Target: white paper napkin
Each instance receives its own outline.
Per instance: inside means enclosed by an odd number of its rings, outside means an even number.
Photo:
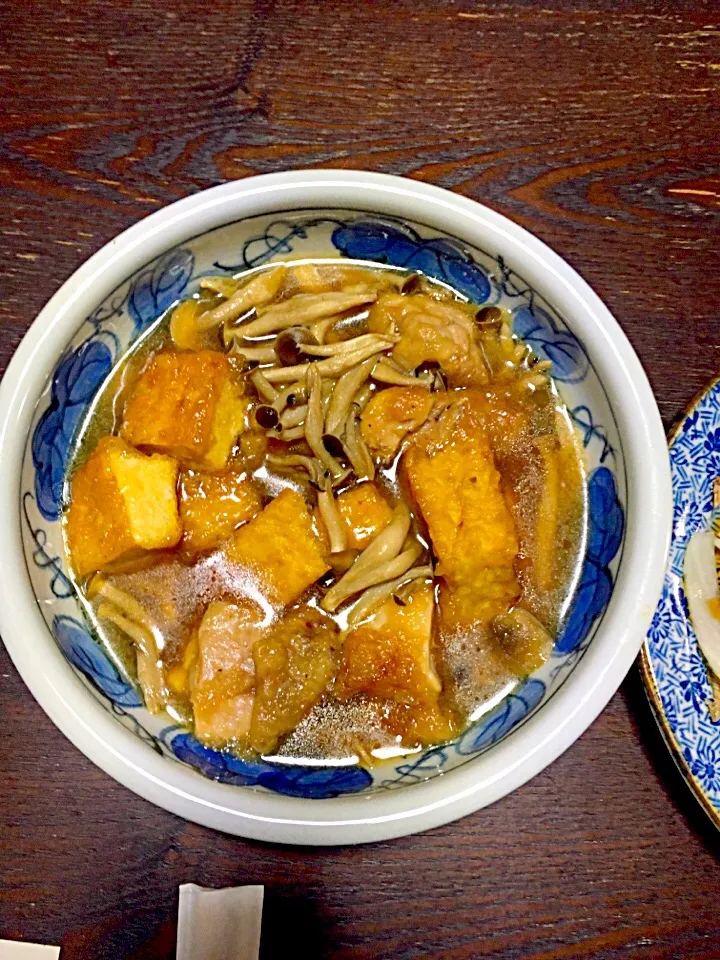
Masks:
[[[250,886],[212,890],[193,884],[180,885],[176,960],[258,960],[264,886]]]
[[[0,939],[0,960],[58,960],[60,953],[60,947],[36,944],[23,941],[22,942],[5,940]]]

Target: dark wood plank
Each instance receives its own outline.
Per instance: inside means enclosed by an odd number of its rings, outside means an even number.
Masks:
[[[376,3],[226,0],[211,4],[151,0],[32,4],[0,1],[0,371],[40,307],[74,269],[113,235],[164,204],[216,183],[271,170],[324,166],[382,170],[433,182],[480,200],[535,231],[584,275],[617,315],[648,371],[667,425],[720,365],[720,161],[719,157],[720,17],[714,3],[625,2],[406,0]],[[426,835],[357,849],[307,851],[243,842],[183,822],[138,799],[97,770],[55,731],[0,651],[0,935],[64,944],[64,958],[165,958],[173,955],[177,885],[189,880],[213,886],[258,882],[267,885],[263,957],[296,955],[301,936],[309,956],[340,958],[654,958],[719,956],[720,921],[716,903],[718,841],[664,751],[634,672],[592,728],[546,772],[496,806]]]

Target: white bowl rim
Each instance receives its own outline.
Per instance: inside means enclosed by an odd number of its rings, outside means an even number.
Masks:
[[[639,650],[660,594],[668,550],[672,516],[671,483],[665,436],[655,400],[640,362],[622,330],[594,291],[563,259],[525,229],[479,203],[428,184],[383,174],[334,170],[314,170],[269,174],[223,184],[176,202],[130,227],[87,260],[48,302],[29,329],[9,365],[0,387],[0,633],[15,665],[33,695],[60,730],[94,763],[137,794],[187,819],[240,836],[275,842],[318,845],[370,842],[413,833],[446,823],[494,802],[530,779],[567,749],[594,720],[618,688]],[[485,248],[493,247],[562,313],[573,319],[612,402],[625,452],[628,483],[624,559],[605,617],[587,651],[560,688],[525,724],[471,762],[426,782],[391,791],[323,800],[296,799],[210,781],[189,768],[157,755],[118,724],[81,683],[56,646],[41,615],[24,564],[20,530],[19,489],[22,461],[36,401],[58,358],[86,315],[115,287],[161,253],[209,229],[255,214],[314,207],[365,209],[427,223]]]

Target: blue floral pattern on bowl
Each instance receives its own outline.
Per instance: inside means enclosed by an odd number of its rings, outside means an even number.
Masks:
[[[134,324],[134,332],[136,336],[181,297],[192,276],[195,258],[189,249],[181,248],[170,252],[156,261],[138,274],[133,281],[128,295],[128,312]]]
[[[44,518],[51,521],[60,518],[63,488],[72,443],[78,428],[99,388],[106,379],[113,365],[113,354],[107,344],[98,338],[89,340],[67,354],[60,362],[53,379],[51,401],[34,430],[32,444],[32,453],[35,470],[35,489],[38,508]]]
[[[626,489],[622,451],[612,408],[586,349],[566,321],[500,257],[417,223],[355,211],[331,210],[320,213],[251,218],[210,231],[157,258],[129,278],[88,316],[63,355],[40,401],[24,467],[22,492],[24,547],[32,581],[44,615],[61,651],[96,698],[129,730],[157,752],[223,784],[313,799],[407,787],[469,762],[516,729],[553,695],[589,645],[607,607],[622,554]],[[369,772],[358,766],[300,766],[262,759],[248,760],[204,746],[189,732],[146,712],[134,687],[89,628],[65,565],[61,523],[65,480],[80,428],[98,391],[116,361],[139,336],[144,335],[172,304],[198,290],[201,277],[221,271],[229,275],[282,258],[340,256],[420,270],[451,285],[474,302],[500,304],[511,312],[515,332],[529,341],[539,356],[550,361],[585,448],[588,467],[588,546],[578,589],[552,659],[454,741],[397,761],[388,761]]]
[[[489,276],[475,261],[471,255],[461,244],[446,238],[424,238],[414,229],[406,224],[400,224],[375,220],[358,220],[338,226],[332,233],[332,243],[345,257],[372,261],[418,271],[448,284],[474,302],[484,304],[490,297],[492,288]]]
[[[709,528],[712,509],[712,487],[715,477],[720,475],[720,382],[714,382],[693,405],[674,432],[670,444],[670,458],[673,487],[673,529],[668,568],[661,597],[643,648],[643,673],[652,705],[681,770],[698,798],[720,827],[720,723],[712,720],[708,708],[712,695],[705,665],[690,619],[683,584],[683,568],[687,544],[694,531]]]
[[[613,581],[609,566],[621,546],[624,530],[624,513],[619,500],[613,474],[606,466],[599,466],[591,473],[588,480],[588,541],[585,560],[575,598],[563,631],[556,644],[555,653],[569,653],[576,649],[586,635],[593,621],[607,605],[612,591]]]
[[[59,615],[54,618],[52,626],[54,636],[65,657],[78,669],[99,692],[119,707],[129,707],[138,708],[143,705],[137,690],[113,663],[85,625],[69,615]]]
[[[243,759],[227,752],[214,750],[202,744],[191,734],[181,728],[170,727],[160,735],[160,739],[167,744],[174,755],[179,761],[190,765],[205,775],[222,783],[238,786],[259,786],[288,796],[315,799],[325,799],[348,793],[360,792],[372,784],[372,776],[364,769],[358,766],[323,767],[306,767]]]

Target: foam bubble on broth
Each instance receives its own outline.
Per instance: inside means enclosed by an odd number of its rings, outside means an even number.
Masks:
[[[388,708],[385,703],[358,698],[345,703],[327,697],[324,702],[317,704],[306,718],[293,731],[277,753],[278,759],[319,760],[342,762],[357,758],[358,742],[367,744],[366,750],[372,755],[377,751],[404,753],[399,738],[391,734],[383,725],[383,720],[387,718]]]

